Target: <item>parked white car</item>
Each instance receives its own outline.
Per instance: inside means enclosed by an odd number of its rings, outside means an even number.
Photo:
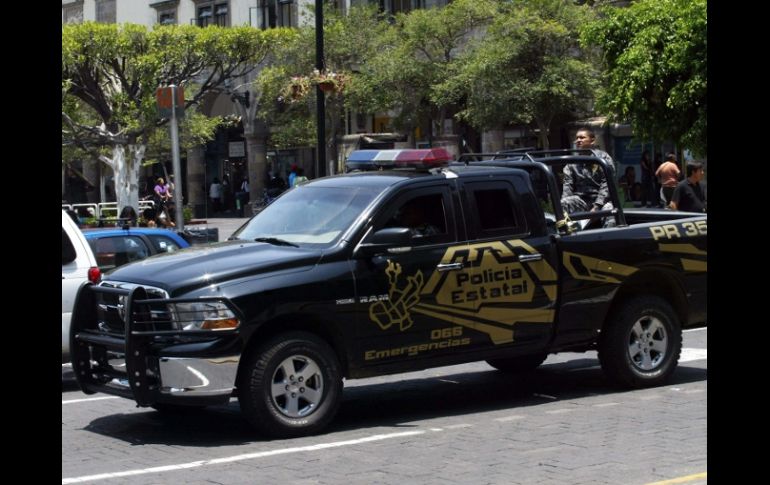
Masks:
[[[95,257],[83,234],[69,215],[62,209],[62,321],[61,325],[62,335],[62,363],[70,361],[69,336],[70,324],[75,298],[82,283],[89,280],[95,283],[99,281],[101,276]]]

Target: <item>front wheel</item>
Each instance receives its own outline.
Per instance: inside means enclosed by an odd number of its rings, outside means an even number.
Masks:
[[[635,388],[658,385],[664,382],[675,370],[680,356],[682,343],[682,331],[677,315],[666,301],[656,296],[640,296],[622,302],[612,315],[600,338],[599,351],[599,358],[603,371],[613,383],[621,386]]]
[[[292,332],[277,336],[251,354],[245,365],[238,392],[241,409],[248,421],[256,428],[268,436],[282,438],[308,435],[318,432],[332,420],[339,406],[342,388],[340,366],[336,355],[327,343],[315,335],[304,332]]]

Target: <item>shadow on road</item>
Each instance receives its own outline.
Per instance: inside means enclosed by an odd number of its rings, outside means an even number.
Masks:
[[[479,364],[483,370],[370,384],[352,385],[345,388],[339,412],[327,432],[338,432],[379,427],[409,428],[415,425],[407,423],[424,419],[463,415],[504,409],[512,411],[542,404],[568,400],[574,400],[628,391],[611,388],[600,370],[596,359],[577,359],[566,362],[544,365],[532,372],[518,375],[509,375]],[[234,445],[263,440],[248,424],[241,415],[237,402],[233,401],[228,405],[208,408],[177,415],[163,414],[152,409],[126,414],[115,414],[97,418],[86,426],[85,430],[136,444],[159,444],[206,447]],[[680,365],[666,386],[707,380],[707,369]],[[284,440],[289,443],[296,440]]]

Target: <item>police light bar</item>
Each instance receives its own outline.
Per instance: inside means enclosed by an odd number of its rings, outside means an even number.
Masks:
[[[452,157],[446,149],[442,148],[433,148],[429,149],[413,149],[403,150],[396,156],[395,161],[396,167],[403,167],[423,169],[446,166]]]
[[[375,170],[379,168],[374,163],[374,158],[381,150],[356,150],[351,152],[345,164],[346,168],[346,171],[361,170]]]
[[[395,161],[400,154],[405,151],[410,151],[405,149],[388,149],[386,150],[381,150],[380,153],[375,156],[374,161],[382,168],[391,168],[395,166]]]
[[[346,171],[361,170],[372,170],[398,168],[428,169],[447,165],[448,161],[452,160],[452,156],[443,148],[435,148],[431,149],[399,149],[377,150],[358,150],[351,152],[346,162]]]
[[[395,165],[395,158],[404,150],[400,149],[389,149],[387,150],[358,150],[351,152],[346,162],[346,171],[359,170],[364,170],[362,171],[385,169],[393,168]]]

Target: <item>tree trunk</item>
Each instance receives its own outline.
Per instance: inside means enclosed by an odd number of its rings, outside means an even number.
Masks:
[[[115,187],[114,187],[119,215],[122,210],[125,206],[132,206],[138,213],[138,175],[144,155],[146,149],[146,145],[136,144],[132,145],[130,144],[125,146],[121,145],[114,146],[112,152],[112,159],[110,160],[105,157],[100,158],[113,169]]]

